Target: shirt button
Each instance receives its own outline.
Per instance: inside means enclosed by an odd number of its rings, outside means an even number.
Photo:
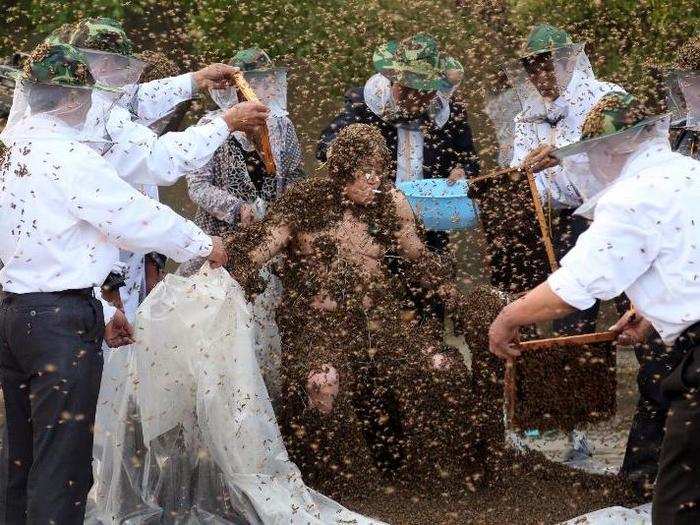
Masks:
[[[36,312],[35,310],[31,310],[30,313],[30,315],[33,316],[31,317],[36,316]]]

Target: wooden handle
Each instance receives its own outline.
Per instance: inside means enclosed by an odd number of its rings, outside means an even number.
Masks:
[[[261,156],[268,174],[273,175],[276,173],[276,166],[272,152],[269,136],[269,131],[264,124],[261,135]],[[237,72],[234,76],[237,87],[244,99],[247,101],[261,102],[259,98],[241,72]]]
[[[595,343],[610,342],[615,341],[619,334],[615,332],[608,331],[586,334],[534,340],[519,343],[518,348],[522,350],[547,349],[564,346],[593,344]]]
[[[542,206],[539,192],[537,188],[534,176],[532,172],[528,171],[527,176],[528,181],[533,200],[533,204],[535,209],[537,219],[540,229],[546,252],[549,262],[551,271],[553,272],[557,270],[559,266],[555,255],[548,227]]]

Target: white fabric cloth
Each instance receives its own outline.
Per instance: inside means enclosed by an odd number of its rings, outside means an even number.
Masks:
[[[560,268],[549,277],[548,284],[560,298],[581,311],[591,307],[596,299],[609,300],[625,292],[639,313],[650,321],[664,341],[670,344],[688,327],[700,320],[700,185],[700,162],[672,151],[667,141],[657,139],[645,143],[627,160],[616,183],[603,194],[595,207],[593,224],[579,238],[574,248],[562,259]]]
[[[196,85],[193,80],[193,73],[187,73],[177,76],[154,80],[150,82],[139,84],[132,102],[132,106],[140,121],[146,125],[156,122],[171,112],[177,105],[194,97]]]
[[[555,101],[548,101],[537,94],[538,100],[530,101],[523,105],[527,108],[515,117],[513,148],[513,155],[510,166],[519,166],[528,154],[541,144],[549,144],[557,148],[576,142],[580,139],[582,126],[587,114],[603,95],[612,91],[625,91],[620,87],[611,83],[598,81],[588,69],[580,70],[576,69],[568,86]],[[556,166],[536,174],[535,178],[539,192],[543,202],[550,202],[554,208],[576,208],[581,204],[581,200],[562,166]]]
[[[165,512],[177,511],[183,523],[313,524],[347,524],[368,525],[380,523],[350,511],[305,486],[298,468],[289,460],[259,367],[254,346],[253,307],[246,302],[241,288],[226,271],[205,269],[189,278],[169,274],[140,306],[135,323],[137,343],[112,356],[123,372],[105,376],[100,398],[95,436],[103,448],[103,462],[111,464],[109,477],[97,476],[86,523],[123,523],[144,524]],[[111,433],[103,433],[105,422]]]
[[[118,257],[118,247],[134,251],[158,251],[180,262],[196,256],[207,256],[212,250],[212,239],[194,225],[168,208],[142,195],[120,179],[112,167],[88,147],[74,140],[61,139],[62,125],[57,120],[52,134],[9,144],[8,158],[0,174],[3,190],[0,194],[0,257],[5,265],[0,272],[0,283],[5,291],[18,293],[55,291],[101,286]]]
[[[398,144],[397,149],[397,169],[396,182],[419,180],[423,178],[423,160],[424,134],[418,121],[410,123],[396,123]],[[391,92],[391,80],[378,72],[366,82],[364,88],[364,97],[365,103],[370,110],[384,120],[390,121],[394,120],[397,110],[397,106]],[[450,108],[448,99],[441,93],[437,93],[435,100],[429,110],[429,116],[439,128],[443,127],[450,118]]]
[[[221,116],[206,124],[189,127],[180,132],[170,132],[160,136],[144,125],[144,120],[134,121],[128,110],[118,106],[111,111],[106,127],[109,135],[114,144],[103,156],[117,170],[122,178],[132,184],[152,184],[160,186],[169,186],[173,184],[187,172],[201,168],[209,162],[218,148],[225,142],[229,135],[228,126]]]
[[[562,525],[651,525],[651,503],[649,503],[638,507],[629,508],[618,506],[600,509],[567,521]]]

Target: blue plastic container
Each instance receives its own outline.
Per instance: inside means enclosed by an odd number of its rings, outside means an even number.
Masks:
[[[397,183],[397,187],[406,197],[416,215],[421,218],[426,229],[436,231],[447,231],[473,228],[478,223],[476,206],[467,195],[468,187],[466,181],[459,181],[452,185],[448,185],[446,179],[424,179],[420,180]]]

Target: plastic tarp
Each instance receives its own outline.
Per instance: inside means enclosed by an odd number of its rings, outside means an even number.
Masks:
[[[140,305],[134,324],[137,343],[109,355],[98,405],[95,451],[95,485],[91,492],[86,523],[144,524],[148,523],[205,524],[249,523],[254,524],[373,524],[379,522],[360,516],[305,486],[298,469],[288,458],[256,356],[256,324],[253,320],[253,305],[248,304],[239,285],[223,269],[211,270],[207,266],[189,278],[169,274]]]
[[[642,506],[634,508],[628,508],[617,506],[598,510],[570,520],[563,524],[566,525],[651,525],[651,504],[647,504]]]

